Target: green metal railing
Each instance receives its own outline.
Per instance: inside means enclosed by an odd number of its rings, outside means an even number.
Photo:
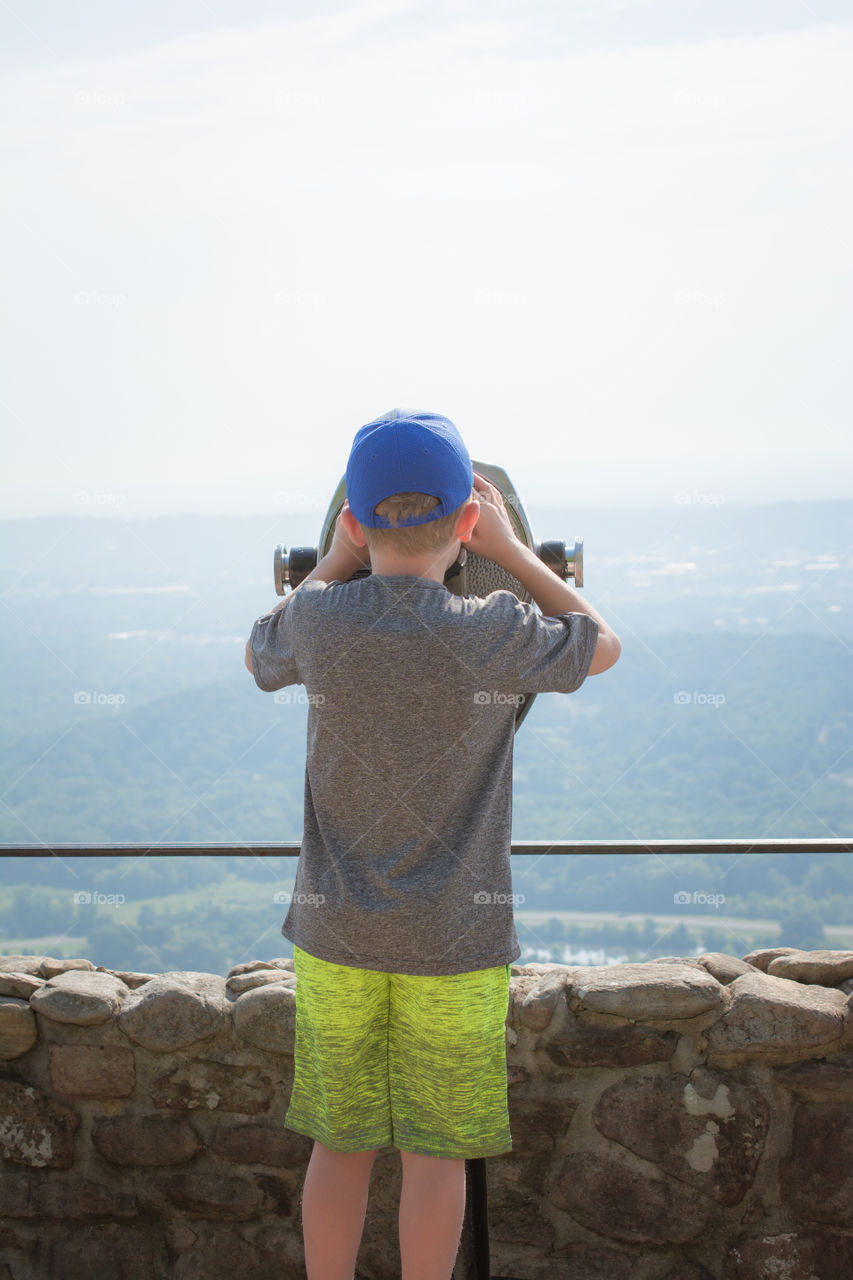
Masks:
[[[512,856],[555,854],[696,854],[700,853],[731,854],[769,853],[774,854],[798,853],[803,854],[853,852],[853,838],[800,838],[652,840],[611,841],[603,840],[581,841],[513,841],[511,847]],[[17,857],[59,855],[66,857],[115,856],[149,854],[155,856],[195,855],[200,856],[249,856],[264,857],[299,856],[300,842],[201,843],[197,842],[128,842],[110,843],[64,842],[49,844],[0,844],[0,856]]]

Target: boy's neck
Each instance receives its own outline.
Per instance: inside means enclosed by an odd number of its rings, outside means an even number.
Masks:
[[[446,570],[455,560],[459,552],[460,540],[456,541],[442,551],[432,551],[418,557],[404,556],[391,552],[376,550],[371,553],[371,574],[383,576],[415,576],[433,580],[443,584]]]

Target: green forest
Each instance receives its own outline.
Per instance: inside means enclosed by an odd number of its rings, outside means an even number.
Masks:
[[[79,707],[52,688],[14,691],[30,712],[5,720],[10,750],[3,764],[2,839],[43,849],[42,857],[4,858],[0,864],[0,950],[86,956],[105,967],[157,972],[175,968],[219,972],[245,960],[292,954],[291,944],[279,934],[297,862],[291,857],[156,856],[145,851],[118,858],[65,858],[53,843],[296,841],[301,837],[306,704],[259,692],[233,645],[236,673],[146,700]],[[853,675],[845,645],[819,635],[753,637],[672,632],[626,646],[619,664],[572,695],[538,695],[514,743],[514,839],[559,841],[844,836],[853,831]],[[518,935],[526,957],[559,958],[582,951],[637,958],[719,949],[741,955],[756,945],[853,946],[853,855],[704,855],[520,855],[513,863]],[[529,910],[641,914],[642,922],[524,921]],[[677,893],[716,896],[720,906],[676,905]],[[772,922],[772,931],[729,923],[733,919]],[[691,915],[725,917],[729,924],[692,923]]]
[[[292,955],[292,945],[279,934],[295,872],[294,858],[150,857],[137,859],[69,858],[62,888],[48,859],[27,859],[31,873],[25,883],[7,883],[0,892],[0,952],[84,956],[109,968],[156,972],[177,969],[224,973],[233,965],[250,960]],[[563,960],[584,953],[641,959],[714,950],[741,955],[758,946],[783,945],[853,947],[853,926],[834,936],[831,925],[851,920],[826,903],[851,903],[853,868],[848,855],[760,855],[744,858],[736,870],[738,886],[760,897],[762,884],[768,878],[777,897],[764,899],[767,915],[738,918],[750,893],[727,897],[721,923],[695,923],[669,900],[672,922],[665,922],[667,895],[648,890],[649,914],[639,923],[616,920],[594,923],[549,917],[530,922],[523,918],[527,909],[556,910],[576,901],[575,885],[626,886],[619,899],[633,915],[645,910],[631,888],[661,882],[650,859],[641,856],[582,855],[559,860],[569,865],[560,878],[566,892],[554,892],[524,877],[521,857],[513,867],[514,888],[526,899],[516,912],[518,937],[526,958]],[[728,880],[713,858],[684,855],[666,860],[674,866],[665,881],[701,885],[703,891],[718,893]],[[619,912],[618,903],[605,886],[607,909]],[[774,928],[752,926],[760,918],[774,922]],[[707,919],[709,908],[696,908],[696,915]]]
[[[0,635],[6,662],[0,725],[5,745],[0,773],[0,840],[39,855],[0,858],[0,950],[87,957],[108,967],[157,972],[172,968],[222,972],[235,963],[292,952],[280,930],[296,867],[295,857],[159,856],[147,850],[160,842],[219,843],[296,842],[301,835],[307,709],[298,686],[277,696],[260,692],[242,662],[251,622],[275,603],[271,558],[276,542],[311,545],[317,535],[317,514],[285,510],[243,518],[184,516],[132,520],[53,517],[0,521]],[[850,558],[853,502],[791,502],[756,506],[677,504],[652,510],[529,510],[540,537],[585,536],[585,594],[619,632],[624,647],[618,664],[571,695],[539,694],[514,740],[513,839],[561,841],[853,836],[853,582]],[[526,956],[626,955],[637,959],[717,948],[741,955],[758,944],[853,946],[853,855],[603,855],[588,853],[514,858],[517,931]],[[71,858],[55,845],[141,843],[143,850],[116,857]]]

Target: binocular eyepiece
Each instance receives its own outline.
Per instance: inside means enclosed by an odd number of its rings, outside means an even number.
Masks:
[[[454,590],[455,578],[465,576],[459,584],[459,595],[481,595],[497,589],[513,589],[509,582],[516,583],[516,579],[493,563],[475,555],[463,547],[457,560],[446,571],[445,584]],[[284,544],[277,544],[274,555],[274,582],[277,595],[284,596],[288,587],[292,589],[298,586],[316,565],[319,558],[317,546],[296,546],[288,549]],[[576,587],[583,587],[583,538],[576,538],[572,548],[568,549],[564,541],[548,541],[534,544],[533,548],[538,557],[564,581],[571,579]],[[367,577],[370,571],[367,567],[356,571],[352,578]],[[490,578],[495,578],[493,585],[487,585]]]

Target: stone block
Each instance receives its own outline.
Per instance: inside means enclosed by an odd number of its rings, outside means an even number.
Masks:
[[[112,975],[91,970],[73,968],[59,972],[30,996],[30,1005],[37,1013],[55,1021],[83,1026],[89,1026],[105,1022],[115,1014],[128,992],[128,988]]]
[[[21,973],[39,976],[42,963],[49,957],[39,956],[13,955],[0,955],[0,973]]]
[[[846,1280],[853,1275],[853,1237],[832,1233],[787,1233],[751,1237],[743,1234],[729,1250],[725,1258],[722,1280],[759,1280],[764,1277],[777,1277],[781,1280]]]
[[[723,985],[727,985],[735,979],[745,973],[749,973],[753,968],[748,962],[737,957],[725,953],[714,952],[701,955],[697,958],[700,964]]]
[[[842,1104],[802,1102],[795,1111],[790,1154],[780,1162],[780,1192],[782,1201],[796,1212],[801,1219],[811,1222],[821,1222],[837,1227],[853,1227],[853,1109]]]
[[[35,1201],[35,1190],[38,1184],[34,1182],[24,1173],[18,1172],[8,1175],[0,1174],[0,1206],[3,1218],[31,1218],[37,1216],[37,1209]]]
[[[496,1182],[489,1185],[487,1198],[490,1242],[522,1243],[552,1251],[555,1239],[555,1227],[542,1212],[541,1199],[504,1183]]]
[[[124,1045],[90,1044],[51,1044],[49,1054],[51,1083],[54,1090],[65,1096],[79,1098],[102,1098],[131,1096],[136,1086],[135,1068],[133,1051]]]
[[[202,1149],[203,1145],[196,1132],[188,1122],[176,1117],[143,1116],[95,1117],[92,1129],[92,1144],[101,1156],[114,1165],[131,1166],[158,1166],[184,1163],[191,1159]]]
[[[282,983],[295,988],[296,977],[294,973],[279,969],[269,968],[230,976],[226,981],[226,990],[229,996],[236,998],[248,991],[272,983]]]
[[[832,1058],[800,1062],[775,1069],[775,1077],[800,1098],[810,1101],[847,1103],[853,1107],[853,1053]]]
[[[570,1153],[562,1160],[557,1178],[550,1191],[550,1199],[555,1206],[567,1212],[587,1229],[610,1239],[661,1246],[686,1243],[700,1235],[714,1215],[715,1204],[694,1188],[637,1169],[623,1159],[602,1151],[580,1151]]]
[[[531,962],[523,964],[511,963],[510,968],[510,974],[511,978],[518,976],[535,976],[537,979],[550,973],[555,967],[554,962]],[[566,966],[566,968],[571,968],[571,966]]]
[[[37,975],[24,972],[6,972],[0,971],[0,995],[17,997],[28,1001],[34,991],[45,985],[45,980]]]
[[[723,987],[713,976],[701,967],[683,963],[648,963],[592,967],[575,971],[572,975],[569,998],[573,1009],[581,1007],[628,1018],[635,1022],[666,1021],[696,1017],[718,1008],[723,1001]]]
[[[553,1155],[558,1142],[566,1136],[569,1126],[578,1106],[578,1100],[557,1097],[546,1099],[523,1099],[514,1095],[509,1095],[508,1105],[513,1146],[512,1155],[517,1158],[542,1157]]]
[[[527,1253],[516,1259],[517,1250],[512,1250],[507,1246],[493,1250],[493,1270],[513,1276],[524,1274],[525,1280],[630,1280],[635,1274],[633,1255],[611,1247],[590,1245],[573,1241],[561,1249],[557,1249],[551,1257],[531,1258]],[[503,1253],[507,1255],[504,1262]]]
[[[627,1024],[608,1026],[582,1024],[574,1014],[569,1012],[563,1029],[555,1034],[548,1032],[536,1054],[541,1061],[543,1055],[561,1075],[566,1067],[633,1066],[669,1060],[675,1052],[679,1037],[677,1032]]]
[[[722,1067],[756,1059],[771,1064],[781,1064],[816,1055],[820,1049],[839,1039],[843,1034],[847,1002],[843,993],[821,986],[805,985],[757,971],[733,980],[728,989],[731,994],[731,1003],[724,1016],[707,1031],[709,1065]]]
[[[58,1219],[83,1220],[89,1218],[117,1217],[124,1219],[136,1216],[138,1212],[135,1195],[122,1192],[113,1187],[76,1176],[72,1178],[39,1183],[35,1186],[35,1204],[40,1216]]]
[[[268,1125],[246,1123],[230,1126],[220,1125],[215,1131],[209,1143],[211,1153],[228,1161],[241,1164],[260,1164],[283,1167],[298,1167],[310,1156],[313,1141],[283,1126],[273,1128]]]
[[[519,1013],[520,1020],[529,1030],[542,1031],[550,1022],[558,1002],[565,999],[570,972],[563,966],[538,979],[521,1002]]]
[[[295,1043],[296,993],[294,989],[278,981],[249,991],[239,997],[233,1005],[233,1016],[236,1035],[243,1041],[268,1052],[293,1056]]]
[[[779,947],[767,948],[754,950],[742,958],[745,962],[758,969],[766,972],[769,964],[775,957],[796,953],[800,953],[798,948],[783,946]]]
[[[25,1053],[37,1042],[38,1030],[36,1019],[27,1000],[11,996],[0,996],[0,1060],[9,1061],[21,1056]]]
[[[281,1174],[257,1171],[252,1174],[252,1181],[261,1194],[260,1212],[267,1214],[271,1213],[280,1219],[285,1219],[289,1217],[291,1212],[291,1200],[292,1184]]]
[[[32,1253],[37,1249],[38,1241],[34,1238],[23,1235],[16,1227],[0,1221],[0,1251],[15,1250],[24,1253]],[[0,1280],[15,1280],[14,1276],[7,1268],[4,1273],[3,1267],[8,1265],[0,1262]]]
[[[694,1186],[725,1205],[734,1205],[741,1201],[752,1183],[769,1128],[771,1107],[758,1090],[701,1068],[689,1075],[651,1076],[619,1080],[604,1090],[595,1103],[593,1116],[597,1129],[605,1136],[650,1161],[679,1180]]]
[[[551,1169],[550,1161],[544,1160],[540,1156],[526,1157],[518,1154],[516,1147],[516,1135],[513,1133],[513,1149],[510,1153],[489,1158],[487,1165],[489,1184],[503,1182],[515,1189],[532,1191],[540,1197],[544,1195],[544,1186]]]
[[[64,1232],[48,1248],[48,1264],[43,1274],[54,1280],[135,1280],[146,1276],[153,1280],[170,1275],[168,1258],[161,1232],[150,1224],[123,1223],[95,1223]]]
[[[271,1280],[271,1273],[262,1254],[253,1241],[246,1239],[240,1230],[226,1224],[204,1223],[203,1229],[188,1233],[193,1237],[186,1240],[181,1248],[175,1248],[176,1237],[171,1228],[187,1224],[176,1220],[170,1227],[167,1244],[173,1264],[168,1273],[170,1280],[218,1280],[222,1277],[233,1277],[237,1280]],[[276,1280],[289,1280],[290,1273],[279,1260]]]
[[[290,957],[274,958],[269,961],[257,960],[241,963],[229,968],[227,978],[252,972],[268,970],[277,970],[294,973],[294,960]]]
[[[128,988],[134,990],[158,975],[133,971],[116,971],[105,968],[102,966],[97,966],[97,971],[110,973],[117,978],[125,983]]]
[[[678,1260],[661,1280],[715,1280],[713,1274],[703,1264],[687,1260]]]
[[[252,1242],[259,1252],[260,1260],[257,1269],[250,1272],[252,1280],[285,1280],[306,1280],[302,1234],[290,1224],[267,1221],[253,1230]],[[361,1277],[364,1258],[366,1241],[364,1238],[359,1253],[359,1265],[357,1275]],[[203,1273],[198,1276],[198,1280],[209,1280],[209,1276]],[[367,1219],[369,1225],[372,1210],[369,1206]],[[365,1271],[365,1277],[370,1273]]]
[[[187,1172],[186,1173],[158,1176],[152,1190],[157,1199],[156,1208],[191,1218],[203,1218],[218,1221],[236,1221],[252,1219],[261,1212],[263,1197],[261,1189],[246,1178],[215,1173]]]
[[[226,998],[224,978],[213,975],[189,971],[177,971],[158,975],[128,995],[118,1017],[119,1028],[132,1040],[155,1053],[172,1052],[213,1036],[226,1025],[231,1003]]]
[[[268,1109],[274,1093],[274,1083],[258,1064],[237,1062],[232,1063],[203,1059],[193,1059],[171,1069],[157,1079],[152,1090],[152,1100],[157,1108],[181,1111],[187,1109],[201,1108],[209,1111],[238,1112],[249,1116]]]
[[[44,979],[50,979],[62,973],[72,971],[94,971],[96,967],[92,961],[84,958],[62,958],[56,959],[49,957],[44,957],[40,966],[39,973]]]
[[[73,1162],[75,1133],[80,1123],[80,1117],[74,1109],[47,1096],[34,1087],[9,1080],[0,1080],[0,1151],[5,1158],[18,1164],[41,1168],[70,1168]]]
[[[792,953],[774,958],[769,962],[767,970],[768,974],[808,984],[817,984],[834,987],[853,976],[853,951],[813,950]]]

